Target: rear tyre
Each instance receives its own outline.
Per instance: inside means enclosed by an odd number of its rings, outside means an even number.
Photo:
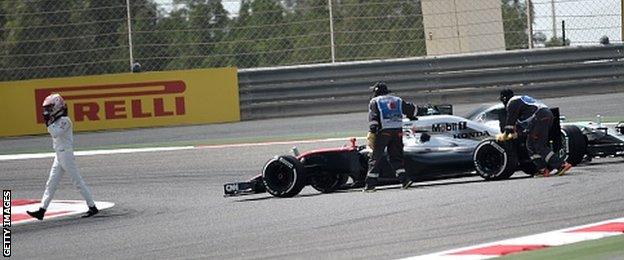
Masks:
[[[587,141],[581,130],[576,126],[570,125],[562,126],[563,138],[564,138],[563,143],[564,149],[566,152],[564,157],[567,162],[574,165],[581,163],[587,152]]]
[[[511,148],[513,148],[513,142],[509,141],[504,143],[498,143],[492,139],[487,139],[479,143],[475,149],[473,160],[477,173],[486,180],[498,180],[507,179],[514,173],[517,168],[517,157]]]
[[[304,187],[306,183],[305,169],[302,163],[297,159],[295,157],[286,155],[287,156],[277,156],[267,162],[264,167],[262,172],[263,182],[266,188],[266,191],[272,195],[278,197],[292,197],[298,194]]]
[[[330,193],[335,191],[347,183],[349,175],[344,174],[340,174],[328,172],[319,172],[310,177],[311,186],[318,191],[325,193]]]

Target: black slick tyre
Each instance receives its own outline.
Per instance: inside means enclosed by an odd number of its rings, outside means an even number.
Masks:
[[[299,160],[292,156],[284,155],[286,156],[277,156],[268,161],[265,165],[262,172],[263,182],[267,192],[276,197],[292,197],[298,194],[304,187],[306,183],[306,175],[304,166]]]
[[[564,160],[573,165],[576,165],[582,162],[587,152],[587,141],[581,130],[577,126],[569,125],[565,125],[561,127],[562,129],[564,139],[563,144],[566,155]]]
[[[330,193],[335,191],[347,183],[348,179],[348,175],[344,174],[340,174],[328,172],[317,172],[314,176],[310,176],[310,183],[313,188],[323,193]]]
[[[514,173],[517,168],[517,158],[515,153],[510,152],[513,145],[511,141],[504,143],[499,143],[492,139],[486,139],[477,145],[474,153],[473,160],[476,172],[483,178],[486,180],[498,180],[507,179]]]

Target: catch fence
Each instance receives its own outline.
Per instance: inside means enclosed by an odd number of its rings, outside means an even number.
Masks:
[[[563,44],[561,24],[566,23],[566,38],[571,45],[598,45],[601,37],[608,36],[611,44],[622,42],[622,0],[340,0],[38,0],[5,0],[0,3],[0,81],[124,72],[129,71],[134,62],[141,63],[143,71],[158,71],[214,67],[252,68],[427,56],[427,40],[453,40],[461,38],[477,39],[476,45],[487,46],[493,33],[504,39],[503,49],[509,50],[546,47]],[[499,11],[501,16],[463,23],[467,15]],[[444,16],[455,17],[456,24],[426,24],[428,17]],[[502,30],[493,32],[484,32],[479,29],[501,24]],[[458,31],[447,35],[439,36],[431,32],[437,30]],[[485,47],[479,51],[499,51]],[[457,7],[462,5],[469,5],[466,10]]]

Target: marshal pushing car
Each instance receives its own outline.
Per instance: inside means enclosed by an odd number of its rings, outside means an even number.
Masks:
[[[503,143],[496,142],[493,137],[500,132],[500,121],[505,115],[502,105],[483,106],[464,117],[452,115],[452,105],[440,105],[418,107],[418,120],[410,121],[406,119],[403,123],[405,167],[410,177],[416,181],[477,174],[487,180],[497,180],[509,178],[514,172],[520,170],[528,174],[533,174],[537,171],[529,159],[522,138]],[[347,146],[309,151],[301,154],[275,156],[264,165],[262,172],[248,181],[223,184],[225,196],[234,196],[267,192],[276,197],[291,197],[297,195],[307,184],[320,192],[327,193],[342,189],[354,188],[363,186],[368,168],[368,159],[371,151],[362,146],[357,146],[354,137]],[[566,123],[560,124],[557,119],[550,132],[550,144],[561,158],[573,164],[577,164],[595,157],[624,156],[624,123],[614,124],[605,124],[590,122]],[[387,161],[383,160],[380,184],[392,184],[398,182]],[[559,118],[558,108],[552,111]]]

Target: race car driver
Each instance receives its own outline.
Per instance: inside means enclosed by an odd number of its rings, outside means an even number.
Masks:
[[[547,177],[551,175],[551,171],[557,170],[552,174],[563,175],[572,168],[571,164],[561,161],[547,144],[548,140],[549,132],[553,122],[553,115],[549,108],[541,102],[527,95],[515,96],[513,91],[509,89],[505,89],[500,92],[500,101],[505,105],[507,114],[506,121],[504,127],[504,132],[496,137],[500,141],[506,141],[517,137],[518,133],[527,134],[526,145],[530,157],[538,170],[536,177]]]
[[[414,117],[415,107],[413,104],[404,101],[397,96],[391,95],[387,85],[383,82],[378,82],[371,87],[374,97],[370,100],[369,107],[369,131],[367,135],[367,145],[372,151],[369,161],[369,169],[365,183],[364,192],[369,192],[374,191],[381,171],[381,161],[387,147],[387,151],[390,165],[395,172],[402,184],[402,188],[407,189],[412,184],[412,180],[407,175],[404,167],[403,156],[402,125],[402,119],[404,115],[413,120],[417,119]]]
[[[73,143],[72,122],[67,116],[67,107],[62,97],[58,94],[51,94],[44,99],[43,106],[43,115],[48,131],[52,137],[53,141],[53,148],[55,151],[55,157],[53,163],[42,199],[40,208],[36,211],[26,211],[29,215],[40,220],[43,220],[44,215],[52,199],[57,188],[63,173],[67,172],[70,176],[74,184],[79,190],[88,205],[88,211],[82,217],[89,217],[98,213],[98,209],[95,205],[90,189],[85,183],[80,175],[76,166],[73,150]]]

